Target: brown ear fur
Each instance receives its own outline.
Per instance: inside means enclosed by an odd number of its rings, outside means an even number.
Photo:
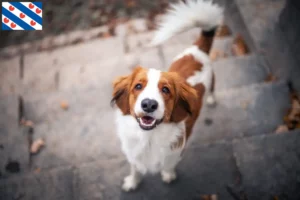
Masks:
[[[179,76],[175,77],[175,81],[177,97],[171,117],[171,121],[175,122],[179,122],[183,120],[188,116],[193,114],[193,109],[195,109],[198,96],[197,91],[184,80],[180,77]]]
[[[111,101],[111,105],[113,106],[115,104],[119,107],[124,115],[130,114],[129,98],[130,88],[133,80],[136,74],[143,68],[140,67],[136,67],[131,74],[127,76],[123,76],[116,78],[113,82],[113,97]]]

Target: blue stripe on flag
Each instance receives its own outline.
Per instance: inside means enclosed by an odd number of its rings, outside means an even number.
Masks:
[[[34,28],[29,25],[25,22],[20,19],[16,16],[3,7],[2,8],[2,14],[4,15],[15,23],[21,27],[25,30],[35,30]]]
[[[2,22],[2,30],[14,30],[12,29],[8,26]]]
[[[10,4],[14,6],[26,15],[41,25],[42,25],[42,18],[38,15],[32,11],[28,8],[26,7],[22,4],[18,2],[10,2]]]
[[[42,9],[42,2],[32,2],[34,5],[41,9]]]

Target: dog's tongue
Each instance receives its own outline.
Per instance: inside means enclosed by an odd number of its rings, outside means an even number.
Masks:
[[[141,118],[144,124],[151,124],[154,120],[155,119],[149,116],[145,116]]]

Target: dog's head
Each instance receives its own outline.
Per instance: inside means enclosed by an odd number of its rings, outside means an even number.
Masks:
[[[146,69],[138,66],[130,75],[117,78],[113,83],[113,96],[111,103],[117,105],[124,115],[131,115],[135,117],[140,127],[144,130],[151,130],[161,123],[175,122],[179,122],[185,119],[189,115],[191,115],[194,106],[197,99],[197,93],[195,89],[189,85],[175,72],[164,72],[154,69]]]

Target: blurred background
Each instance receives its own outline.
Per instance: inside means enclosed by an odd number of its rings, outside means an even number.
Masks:
[[[120,144],[116,136],[114,121],[114,109],[110,107],[113,80],[119,76],[129,74],[136,65],[166,71],[175,56],[191,45],[199,36],[201,30],[194,28],[176,36],[160,46],[150,48],[146,46],[153,36],[157,23],[170,4],[179,1],[155,0],[43,0],[43,31],[0,31],[0,200],[17,199],[43,199],[47,200],[60,199],[125,199],[220,200],[241,200],[260,199],[273,200],[300,199],[300,149],[300,103],[299,99],[300,89],[300,45],[298,39],[300,32],[300,0],[217,0],[213,1],[224,7],[224,22],[218,29],[210,54],[216,77],[216,89],[217,105],[211,108],[204,105],[181,163],[178,167],[179,180],[170,185],[163,184],[158,175],[146,177],[140,188],[135,192],[126,194],[121,191],[122,178],[129,172],[129,166],[120,149]]]
[[[131,19],[138,18],[142,18],[147,19],[148,23],[147,29],[150,30],[154,28],[154,19],[157,14],[162,14],[168,5],[168,0],[147,1],[139,0],[141,1],[133,0],[105,0],[101,1],[93,0],[88,1],[80,0],[55,0],[51,1],[39,1],[43,3],[43,31],[5,32],[1,34],[1,47],[24,43],[25,42],[31,42],[49,36],[53,36],[76,30],[87,30],[96,27],[107,25],[111,28],[109,36],[114,36],[115,34],[114,29],[116,24],[125,22]],[[104,38],[108,36],[108,35],[103,33]]]

